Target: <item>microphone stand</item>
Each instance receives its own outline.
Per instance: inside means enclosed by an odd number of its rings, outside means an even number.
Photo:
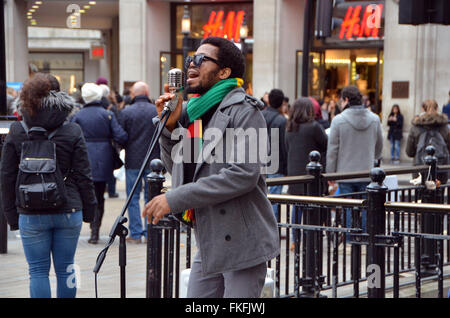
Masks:
[[[99,254],[96,261],[96,264],[93,271],[95,274],[95,288],[96,298],[98,298],[97,291],[97,276],[103,263],[109,248],[113,243],[117,235],[120,238],[119,249],[120,285],[120,292],[121,298],[126,298],[126,274],[125,270],[126,264],[126,237],[128,234],[128,229],[123,224],[127,222],[127,218],[124,216],[138,185],[142,178],[146,167],[150,159],[150,157],[154,149],[167,122],[171,112],[162,112],[161,117],[154,135],[153,135],[151,143],[143,164],[141,167],[137,178],[122,210],[120,215],[117,218],[109,234],[109,240],[104,249]]]

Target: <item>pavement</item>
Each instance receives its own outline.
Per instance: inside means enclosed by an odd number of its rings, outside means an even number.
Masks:
[[[100,231],[100,241],[96,246],[87,242],[90,236],[89,224],[83,223],[75,258],[75,263],[79,273],[79,286],[77,293],[77,298],[95,298],[95,283],[93,270],[98,254],[105,246],[109,238],[109,233],[117,217],[119,216],[126,199],[125,181],[117,181],[117,188],[119,198],[110,199],[105,193],[105,213]],[[29,298],[29,281],[28,268],[18,231],[8,233],[8,254],[0,254],[0,298]],[[146,277],[146,244],[127,244],[127,263],[126,267],[127,297],[140,298],[145,297]],[[119,237],[109,249],[98,276],[98,297],[103,298],[120,298],[120,287],[119,246]],[[56,277],[52,266],[50,273],[50,279],[52,290],[52,297],[55,297],[56,289]],[[185,245],[185,235],[182,235],[181,244]],[[143,206],[143,193],[141,193],[141,209]],[[182,270],[183,268],[183,258],[181,258]],[[194,243],[193,254],[196,251]]]
[[[80,237],[75,257],[75,263],[79,274],[77,296],[79,298],[95,298],[95,283],[93,270],[98,254],[105,246],[109,238],[109,233],[116,219],[119,215],[126,200],[125,181],[117,181],[117,191],[120,197],[111,199],[105,193],[105,213],[100,233],[100,242],[96,245],[87,244],[90,234],[89,224],[83,223]],[[18,231],[8,233],[8,254],[0,254],[0,298],[29,298],[29,282],[28,267]],[[146,283],[146,244],[127,244],[126,288],[128,297],[135,298],[144,298]],[[103,298],[120,298],[120,286],[119,249],[119,239],[117,238],[109,250],[98,276],[98,297]],[[181,234],[181,270],[185,269],[185,254],[186,234]],[[50,279],[52,290],[52,297],[55,297],[56,289],[56,277],[52,267],[50,273]],[[402,297],[409,297],[414,296],[415,288],[410,288],[402,292]],[[435,289],[436,283],[431,283],[426,295],[435,297]],[[399,184],[406,184],[411,176],[399,176]],[[343,289],[338,295],[352,295],[352,285],[347,290]],[[285,260],[287,249],[282,248],[281,260]],[[196,252],[195,240],[193,238],[192,255]],[[290,257],[290,269],[293,269],[293,257]],[[446,291],[450,284],[450,280],[445,280]],[[170,176],[167,180],[164,186],[170,186]],[[283,270],[279,281],[284,282]],[[143,197],[141,193],[141,207],[143,207]],[[392,167],[392,165],[382,165],[382,167]],[[414,280],[413,272],[409,280]],[[445,273],[449,273],[449,269],[445,269]]]

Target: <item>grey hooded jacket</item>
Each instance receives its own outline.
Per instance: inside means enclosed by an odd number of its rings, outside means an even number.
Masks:
[[[188,209],[195,209],[194,230],[201,257],[203,273],[206,275],[239,270],[255,266],[268,261],[279,254],[279,238],[276,221],[267,194],[267,188],[260,162],[210,162],[213,157],[219,157],[220,147],[214,147],[221,142],[229,147],[225,155],[238,149],[248,151],[252,142],[258,142],[247,137],[240,141],[236,138],[228,138],[227,128],[241,128],[245,131],[250,128],[266,132],[266,123],[259,109],[260,102],[246,95],[242,88],[235,88],[224,98],[205,128],[203,148],[203,158],[197,162],[193,182],[183,184],[184,164],[174,159],[178,149],[185,135],[181,123],[186,115],[186,109],[183,109],[178,128],[171,133],[165,128],[160,140],[161,156],[167,170],[172,174],[172,189],[165,194],[172,213],[180,213]],[[205,138],[209,132],[215,133],[212,139]]]
[[[382,155],[383,144],[382,129],[379,117],[362,106],[351,106],[335,117],[332,122],[328,140],[327,155],[327,161],[326,172],[351,172],[369,170],[374,167],[374,160],[380,159]],[[358,179],[344,180],[341,182],[362,182],[371,180],[367,179]]]

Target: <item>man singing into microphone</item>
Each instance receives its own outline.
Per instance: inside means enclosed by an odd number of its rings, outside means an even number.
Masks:
[[[248,152],[245,160],[220,160],[217,153],[224,156],[252,149],[252,138],[229,138],[228,129],[246,131],[266,131],[266,123],[260,111],[262,103],[246,94],[242,87],[245,64],[241,51],[231,42],[223,38],[211,37],[204,39],[193,57],[187,57],[187,93],[200,95],[190,99],[185,108],[180,98],[176,109],[170,116],[160,139],[161,156],[165,166],[172,176],[172,190],[156,197],[146,205],[143,214],[155,224],[168,213],[181,214],[184,221],[193,226],[199,250],[192,265],[187,296],[192,298],[221,297],[232,298],[236,297],[255,298],[260,297],[264,285],[267,268],[267,262],[279,254],[279,236],[271,205],[266,196],[266,184],[262,173],[262,163],[258,160],[248,160]],[[192,161],[184,158],[182,162],[171,157],[173,148],[179,143],[190,143],[202,149],[201,159]],[[173,94],[165,93],[155,103],[160,115],[165,102],[174,98]],[[205,137],[209,130],[214,132],[217,140],[209,140]],[[226,145],[226,151],[210,145]],[[182,139],[176,131],[186,131]]]

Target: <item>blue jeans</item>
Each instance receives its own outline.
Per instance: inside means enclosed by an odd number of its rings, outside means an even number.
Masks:
[[[147,223],[145,219],[145,226],[143,227],[140,210],[140,194],[142,187],[142,182],[144,182],[144,192],[145,204],[149,201],[148,185],[145,180],[145,176],[149,174],[150,170],[146,169],[143,176],[140,181],[132,198],[128,207],[128,214],[129,218],[128,222],[129,226],[130,234],[129,236],[134,239],[139,239],[143,236],[146,237],[147,233],[146,229],[147,227]],[[130,194],[134,184],[136,181],[139,173],[139,169],[126,169],[126,187],[127,195]]]
[[[270,186],[269,189],[268,188],[270,194],[281,194],[282,192],[283,185],[278,185],[274,186]],[[278,206],[277,204],[273,204],[272,206],[273,210],[276,220],[278,220]],[[271,178],[284,177],[284,175],[282,174],[271,174],[266,176],[268,177],[266,178]]]
[[[399,160],[400,155],[400,151],[401,139],[395,139],[391,136],[390,140],[391,146],[391,159],[394,160]]]
[[[291,220],[291,224],[301,224],[302,222],[302,210],[300,206],[293,206],[292,211]],[[295,242],[296,236],[297,231],[301,231],[299,230],[295,230],[295,228],[292,232],[292,242]]]
[[[344,194],[358,192],[365,192],[368,185],[368,183],[366,182],[357,182],[353,183],[339,183],[339,192],[340,194]],[[352,228],[352,209],[348,208],[346,210],[345,208],[346,218],[346,222],[345,226],[348,228]],[[361,227],[364,232],[366,232],[366,225],[367,215],[366,210],[362,210],[361,213]],[[347,241],[349,240],[349,236],[347,234]],[[366,195],[363,195],[362,198],[366,198]]]
[[[29,266],[30,282],[30,298],[51,298],[51,292],[49,278],[49,274],[51,263],[50,254],[53,258],[53,263],[57,279],[57,298],[75,298],[76,294],[76,277],[74,267],[74,257],[82,225],[82,211],[71,213],[52,214],[38,215],[19,215],[19,228],[25,255]]]

